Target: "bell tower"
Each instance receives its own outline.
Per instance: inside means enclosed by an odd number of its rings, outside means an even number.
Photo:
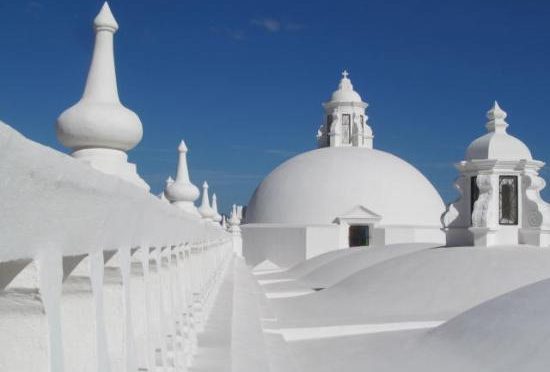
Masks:
[[[373,137],[372,130],[367,122],[368,118],[366,112],[368,105],[353,88],[348,72],[344,71],[337,90],[333,92],[330,100],[323,104],[325,114],[323,123],[319,129],[317,135],[318,147],[356,147],[373,148]]]

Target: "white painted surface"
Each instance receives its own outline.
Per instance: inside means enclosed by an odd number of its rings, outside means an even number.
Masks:
[[[353,264],[353,260],[343,261],[340,267],[336,260],[330,271],[335,275],[339,274],[342,279],[325,289],[308,295],[282,299],[274,299],[271,303],[282,327],[290,323],[294,327],[333,326],[349,324],[366,324],[384,322],[446,320],[472,307],[525,285],[550,277],[550,251],[545,248],[515,247],[478,248],[466,247],[426,249],[370,264],[368,259],[363,261],[364,269],[355,268],[347,275],[348,265]],[[263,286],[267,288],[277,284]]]
[[[466,160],[484,160],[488,159],[501,160],[532,160],[532,156],[528,147],[520,140],[507,133],[507,129],[509,125],[505,122],[507,115],[500,107],[496,101],[487,115],[489,121],[486,126],[488,133],[474,140],[468,147],[466,151]]]
[[[187,155],[188,149],[183,139],[178,147],[178,155],[179,153],[177,173],[175,180],[168,180],[163,194],[169,201],[183,210],[196,217],[201,217],[194,203],[198,198],[200,193],[198,189],[190,180],[187,162]]]
[[[302,296],[314,293],[315,291],[307,289],[303,289],[299,290],[278,291],[270,292],[266,292],[265,295],[268,299],[276,299],[289,298]]]
[[[319,327],[266,329],[264,332],[282,334],[286,341],[290,342],[341,337],[363,335],[391,332],[404,331],[434,328],[439,326],[445,322],[441,321],[424,321],[422,322],[404,322],[390,323],[368,324],[362,324],[335,326]]]
[[[324,110],[325,108],[323,123],[320,127],[317,134],[318,147],[354,147],[373,148],[373,135],[371,127],[367,123],[368,117],[366,114],[367,103],[363,102],[359,94],[354,89],[350,79],[348,77],[348,72],[344,71],[337,90],[333,92],[329,101],[323,104]]]
[[[96,35],[93,55],[88,77],[82,98],[74,105],[63,112],[59,117],[57,123],[57,135],[61,143],[73,150],[72,156],[86,162],[96,169],[109,174],[115,175],[149,191],[149,186],[140,177],[137,173],[135,164],[128,163],[126,152],[134,147],[141,141],[143,134],[142,124],[138,116],[132,111],[122,105],[119,98],[116,78],[113,45],[114,35],[119,27],[106,1],[94,21],[94,28]]]
[[[538,175],[545,163],[533,159],[527,146],[507,133],[508,124],[505,120],[507,115],[496,102],[487,114],[487,134],[475,140],[466,150],[466,160],[455,165],[460,174],[455,182],[455,186],[460,194],[459,198],[449,206],[442,218],[447,235],[447,243],[452,246],[468,245],[485,246],[516,244],[526,244],[546,247],[550,245],[550,206],[539,195],[547,183]],[[500,220],[501,213],[500,202],[501,195],[500,180],[504,176],[517,178],[517,216],[515,224]],[[478,194],[474,204],[472,204],[473,189],[477,186]]]
[[[356,148],[323,148],[301,154],[287,161],[278,167],[265,178],[255,192],[247,208],[246,223],[257,223],[317,225],[330,224],[339,216],[359,205],[363,206],[381,216],[380,225],[386,226],[397,225],[404,226],[441,227],[440,218],[445,208],[441,198],[431,183],[413,166],[393,155],[379,150]],[[410,190],[414,190],[415,196],[411,197]]]
[[[0,280],[0,327],[5,338],[11,345],[0,350],[0,367],[10,371],[52,371],[131,371],[176,366],[180,371],[191,360],[196,348],[196,333],[208,318],[212,300],[220,280],[219,272],[233,252],[231,235],[209,223],[203,222],[147,193],[140,188],[119,178],[90,168],[78,160],[28,140],[7,125],[0,123],[0,192],[2,203],[0,218]],[[33,358],[15,358],[24,351]]]

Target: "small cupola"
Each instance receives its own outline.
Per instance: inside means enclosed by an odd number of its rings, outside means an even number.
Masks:
[[[507,116],[496,101],[488,112],[486,126],[488,133],[472,142],[466,152],[466,160],[455,165],[460,174],[454,185],[462,196],[449,206],[442,218],[447,237],[447,244],[452,246],[463,245],[491,246],[496,245],[525,244],[547,247],[550,243],[550,209],[548,204],[541,199],[540,192],[545,187],[545,182],[538,173],[545,163],[533,159],[530,150],[523,142],[507,133],[509,125],[505,120]]]
[[[466,154],[466,160],[479,160],[486,159],[509,160],[526,159],[531,160],[532,156],[528,147],[520,140],[507,133],[507,129],[509,125],[505,120],[508,114],[501,109],[497,102],[495,101],[492,108],[487,113],[487,117],[488,121],[486,125],[488,133],[478,138],[471,143],[467,149]]]
[[[367,122],[368,118],[366,114],[366,109],[368,105],[354,89],[348,72],[344,71],[337,90],[333,92],[330,100],[323,104],[325,113],[323,122],[317,133],[318,147],[357,147],[372,148],[373,144],[373,137],[372,130]]]

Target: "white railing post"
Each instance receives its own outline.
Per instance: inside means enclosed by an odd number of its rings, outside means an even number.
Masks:
[[[148,295],[148,282],[149,278],[148,255],[148,245],[143,243],[138,248],[134,250],[131,257],[130,276],[130,303],[132,322],[132,326],[135,342],[135,364],[140,371],[150,371],[154,365],[151,356],[152,345],[150,333],[150,315]]]

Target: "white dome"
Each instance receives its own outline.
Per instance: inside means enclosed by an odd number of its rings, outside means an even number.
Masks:
[[[431,183],[414,167],[394,155],[379,150],[350,147],[334,147],[314,150],[299,155],[285,162],[268,175],[256,190],[248,205],[246,219],[248,223],[324,224],[333,223],[336,218],[360,205],[381,216],[380,225],[409,225],[437,227],[441,225],[440,218],[445,209],[442,199]]]
[[[473,141],[466,150],[466,160],[480,160],[484,159],[507,160],[521,160],[523,159],[532,160],[532,155],[528,147],[520,140],[506,133],[491,132]]]
[[[509,125],[506,122],[507,113],[501,109],[496,100],[492,107],[487,113],[488,121],[486,125],[488,133],[483,136],[478,138],[471,143],[467,149],[466,154],[466,160],[482,160],[486,159],[501,160],[532,160],[532,156],[530,150],[523,142],[507,133],[506,131]]]
[[[330,101],[327,103],[362,103],[362,98],[354,89],[350,79],[349,80],[347,71],[342,72],[342,78],[340,82],[337,90],[333,92]]]
[[[352,90],[337,90],[332,94],[330,102],[362,102],[362,98],[360,96],[356,91]]]

